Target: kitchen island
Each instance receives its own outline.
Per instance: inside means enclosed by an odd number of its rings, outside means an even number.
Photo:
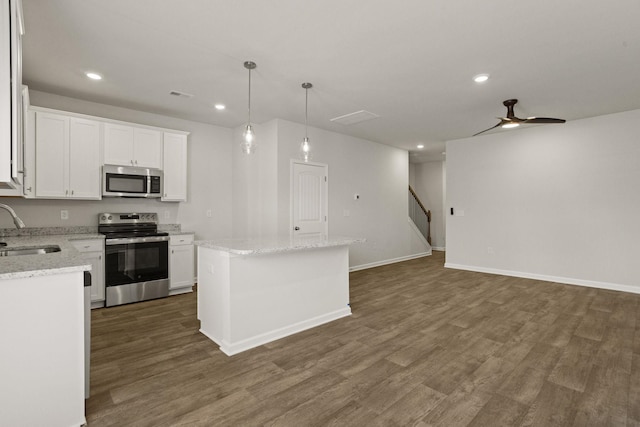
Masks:
[[[18,251],[33,248],[57,248],[55,252],[40,254],[10,255],[0,256],[0,337],[4,346],[0,356],[0,397],[3,407],[0,411],[0,426],[30,425],[65,426],[79,426],[85,424],[85,380],[88,376],[88,358],[85,353],[88,337],[88,307],[85,295],[85,272],[91,270],[91,265],[82,258],[71,242],[74,238],[89,239],[104,239],[99,235],[74,234],[65,236],[57,235],[45,235],[2,237],[2,251]]]
[[[201,332],[220,346],[221,351],[230,356],[301,331],[350,315],[351,311],[349,304],[348,250],[350,244],[363,242],[364,239],[340,237],[296,237],[282,236],[269,238],[195,241],[198,251],[198,317],[201,322]]]

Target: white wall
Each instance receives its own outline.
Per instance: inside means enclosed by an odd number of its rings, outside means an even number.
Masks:
[[[233,210],[234,214],[233,227],[233,237],[238,238],[277,234],[277,218],[278,214],[277,199],[277,171],[278,167],[277,152],[278,146],[276,121],[272,121],[259,125],[252,124],[255,132],[257,148],[254,154],[248,155],[244,154],[241,149],[242,134],[244,129],[244,125],[234,129],[234,141],[232,151],[233,173]]]
[[[446,246],[445,231],[444,197],[445,191],[444,179],[445,171],[445,162],[441,161],[431,161],[427,162],[410,164],[410,176],[412,176],[412,187],[422,202],[426,209],[430,210],[432,215],[431,230],[432,245],[435,249],[444,250]]]
[[[640,271],[637,267],[640,243],[640,147],[638,129],[640,110],[574,121],[561,125],[548,125],[447,142],[447,207],[454,207],[458,215],[464,210],[464,216],[448,216],[446,227],[447,239],[446,266],[499,273],[630,291],[640,293]]]
[[[312,162],[328,164],[329,182],[328,202],[329,216],[329,233],[335,235],[366,237],[367,243],[353,245],[350,249],[350,266],[355,267],[375,264],[430,253],[430,248],[424,246],[408,223],[408,153],[404,150],[337,133],[309,127],[308,133],[312,147]],[[299,146],[305,134],[304,125],[277,119],[278,141],[278,205],[279,217],[278,228],[281,233],[289,233],[290,201],[290,160],[299,158]],[[360,199],[355,201],[353,195],[360,194]],[[349,217],[344,216],[345,210],[349,210]]]
[[[30,91],[31,103],[38,106],[155,126],[187,131],[191,132],[188,138],[188,202],[161,202],[157,200],[127,199],[106,199],[95,201],[41,200],[13,198],[0,198],[2,202],[12,206],[28,227],[71,226],[97,226],[97,214],[101,212],[112,212],[143,211],[158,212],[161,223],[180,223],[184,231],[195,231],[197,239],[206,239],[231,236],[232,219],[231,174],[231,166],[232,130],[216,126],[106,105],[35,91]],[[0,228],[12,228],[13,224],[8,214],[0,213]],[[60,209],[69,210],[69,220],[64,221],[60,219]],[[212,217],[207,219],[206,214],[207,209],[212,210]],[[167,211],[170,218],[164,217]]]

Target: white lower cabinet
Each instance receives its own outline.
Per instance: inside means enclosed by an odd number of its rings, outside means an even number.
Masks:
[[[71,242],[78,251],[81,252],[83,258],[90,262],[92,266],[91,275],[91,304],[92,308],[97,308],[104,307],[105,301],[105,285],[104,262],[104,240],[100,239],[93,239],[89,240],[76,240]]]
[[[191,292],[194,282],[194,255],[193,234],[182,234],[180,235],[174,235],[170,236],[169,255],[169,283],[170,295],[174,295],[182,293]]]
[[[63,272],[50,275],[3,279],[0,288],[0,336],[2,340],[0,371],[0,426],[79,426],[85,424],[85,388],[83,271]]]

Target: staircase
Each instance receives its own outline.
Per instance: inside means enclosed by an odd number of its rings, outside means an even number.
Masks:
[[[425,239],[431,245],[430,225],[431,219],[431,211],[426,209],[411,186],[409,186],[409,217]]]

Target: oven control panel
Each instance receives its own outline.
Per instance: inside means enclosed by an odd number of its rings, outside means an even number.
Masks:
[[[151,223],[158,224],[158,213],[100,213],[99,216],[99,224],[126,224],[147,223]]]

